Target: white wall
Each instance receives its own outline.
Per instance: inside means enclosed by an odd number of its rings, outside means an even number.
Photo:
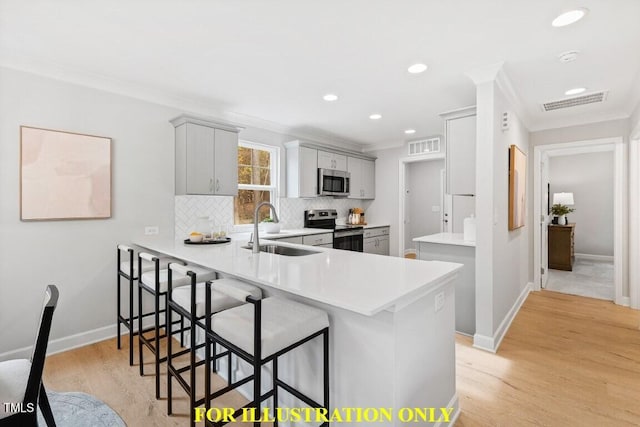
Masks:
[[[629,123],[629,119],[621,119],[587,124],[583,125],[560,128],[531,132],[530,138],[532,146],[596,139],[611,137],[623,137],[626,143],[630,130]]]
[[[390,224],[390,256],[398,256],[398,249],[401,236],[399,236],[399,160],[408,156],[408,150],[406,146],[397,147],[379,150],[368,153],[377,157],[375,172],[376,196],[375,200],[371,201],[366,214],[368,223]],[[442,133],[442,129],[427,130],[425,134],[436,135]],[[445,145],[441,143],[441,152],[445,152]]]
[[[531,217],[527,216],[524,228],[508,231],[508,194],[509,146],[515,143],[527,156],[529,152],[529,132],[519,118],[500,80],[477,80],[477,134],[476,203],[477,225],[476,254],[476,334],[474,338],[475,345],[489,349],[495,349],[505,330],[500,328],[508,324],[510,312],[517,304],[529,280],[529,262],[530,252],[528,231],[532,226]],[[501,118],[504,111],[511,112],[511,125],[509,130],[501,131]],[[532,186],[528,179],[526,191],[530,194]],[[502,73],[498,79],[506,79]]]
[[[432,206],[439,206],[442,210],[441,201],[441,172],[445,167],[445,160],[436,160],[432,161],[415,162],[406,164],[406,179],[405,183],[407,191],[405,217],[406,221],[405,236],[405,248],[414,248],[413,238],[432,234],[439,233],[441,228],[441,213],[432,211]]]
[[[116,314],[116,244],[130,242],[137,236],[142,235],[146,225],[158,225],[161,234],[174,237],[174,128],[168,121],[186,111],[4,68],[0,69],[0,217],[0,359],[18,354],[17,350],[32,346],[45,286],[51,283],[57,284],[60,290],[59,306],[54,317],[51,340],[63,339],[53,344],[54,350],[114,335]],[[112,218],[104,220],[21,222],[19,210],[20,125],[84,133],[112,138]],[[347,206],[367,207],[369,202],[343,199],[338,201],[323,198],[310,200],[280,199],[284,219],[302,225],[302,211],[311,207],[337,207],[346,214]],[[280,186],[283,195],[285,180],[283,143],[298,138],[290,135],[247,126],[240,134],[241,139],[280,147]],[[224,197],[217,197],[214,202],[202,204],[216,211],[224,211]],[[197,200],[193,207],[196,214],[201,207]]]
[[[116,274],[116,243],[130,241],[133,236],[142,233],[145,225],[158,225],[162,234],[173,235],[173,127],[168,121],[181,112],[173,109],[24,73],[0,68],[0,279],[0,354],[32,345],[42,302],[45,284],[57,284],[60,291],[59,305],[53,319],[52,340],[115,324]],[[54,129],[103,136],[112,138],[112,218],[103,220],[20,222],[19,185],[20,125]]]
[[[622,137],[624,142],[627,143],[630,131],[630,119],[620,119],[593,123],[582,125],[531,132],[530,137],[531,147],[541,145],[561,143],[615,137]],[[533,181],[533,156],[529,156],[528,167],[529,167],[528,180]],[[533,194],[529,198],[528,216],[533,218]],[[533,237],[534,227],[530,227],[529,232],[529,240],[531,243],[531,251],[533,251]],[[531,257],[529,269],[530,273],[530,280],[533,280],[533,257]],[[623,294],[628,295],[628,290],[624,289]]]
[[[568,215],[570,222],[576,223],[575,236],[575,252],[582,254],[613,256],[614,252],[613,201],[614,180],[613,159],[613,151],[552,157],[549,162],[549,178],[551,195],[558,192],[573,192],[576,210]]]
[[[399,189],[399,159],[407,154],[406,148],[402,147],[381,150],[370,153],[377,156],[375,172],[376,198],[371,203],[366,213],[367,221],[373,223],[385,223],[390,225],[390,256],[398,256],[399,234],[399,207],[398,205],[399,197],[398,193]]]

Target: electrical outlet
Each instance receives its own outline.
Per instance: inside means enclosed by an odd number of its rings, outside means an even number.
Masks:
[[[159,233],[159,227],[157,226],[146,226],[144,232],[145,230],[145,235],[158,235]]]
[[[445,296],[444,292],[439,292],[441,293],[436,294],[435,299],[435,311],[437,312],[441,310],[444,306],[445,300]]]

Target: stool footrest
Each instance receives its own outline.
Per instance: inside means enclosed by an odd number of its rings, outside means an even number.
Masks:
[[[275,383],[283,389],[304,402],[311,407],[325,407],[322,405],[292,387],[286,383],[279,379],[276,379]]]

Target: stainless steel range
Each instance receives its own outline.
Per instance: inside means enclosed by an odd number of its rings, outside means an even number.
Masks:
[[[313,209],[304,212],[304,224],[305,228],[312,228],[329,229],[333,230],[333,248],[339,249],[363,252],[363,237],[364,231],[362,226],[344,225],[336,225],[337,213],[336,209]]]

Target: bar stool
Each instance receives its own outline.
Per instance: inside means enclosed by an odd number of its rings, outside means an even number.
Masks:
[[[141,251],[138,255],[139,271],[142,271],[142,264],[144,260],[154,263],[154,270],[140,274],[138,282],[138,313],[142,313],[142,303],[143,291],[154,296],[154,308],[152,312],[154,316],[154,338],[147,338],[144,334],[142,323],[143,316],[138,315],[138,329],[143,332],[138,334],[139,347],[140,375],[144,376],[144,367],[143,346],[147,347],[155,357],[155,378],[156,398],[160,399],[160,364],[167,359],[160,356],[160,340],[167,337],[167,320],[166,315],[168,303],[167,293],[168,289],[168,279],[169,269],[160,269],[160,257]],[[191,266],[193,270],[205,280],[215,279],[215,272],[196,266]],[[190,281],[189,277],[182,275],[173,278],[173,287],[189,285]],[[161,324],[160,313],[165,313],[165,318]],[[160,335],[160,328],[164,328],[164,333]],[[163,306],[159,303],[163,299]]]
[[[329,411],[329,320],[326,312],[297,302],[275,297],[269,297],[261,300],[255,298],[245,291],[223,283],[216,286],[217,290],[249,303],[211,315],[210,298],[213,282],[207,281],[206,287],[205,350],[205,360],[210,361],[210,347],[220,344],[234,354],[253,366],[253,374],[234,383],[229,376],[227,386],[213,393],[210,392],[211,380],[211,369],[205,371],[205,411],[210,409],[212,400],[248,382],[253,380],[253,401],[235,411],[234,417],[240,416],[244,408],[253,407],[258,414],[261,402],[273,396],[274,415],[278,404],[278,388],[283,389],[313,408],[323,408]],[[323,340],[323,387],[324,403],[320,404],[278,378],[278,357],[321,335]],[[261,395],[261,366],[272,361],[273,380],[271,390]],[[227,424],[226,422],[216,422],[215,426]],[[213,423],[205,418],[205,426]],[[253,426],[259,426],[261,422],[255,422]]]
[[[134,336],[138,334],[138,331],[134,331],[133,325],[138,316],[134,312],[134,281],[138,280],[138,261],[134,262],[134,249],[129,246],[121,244],[117,246],[117,266],[118,270],[117,275],[117,348],[121,350],[121,327],[122,325],[129,330],[129,365],[133,366],[133,342]],[[121,289],[121,285],[122,279],[129,283],[129,308],[127,317],[122,314],[121,303],[122,294]],[[143,260],[141,272],[145,272],[154,270],[154,264],[146,260]],[[162,264],[170,262],[172,258],[161,257],[160,261]],[[122,252],[126,252],[128,256],[126,261],[123,260]],[[151,312],[143,315],[144,318],[154,314]]]
[[[195,427],[194,409],[204,403],[205,398],[197,399],[196,384],[196,368],[206,363],[204,359],[196,363],[196,351],[206,346],[204,340],[197,342],[197,328],[204,330],[204,325],[201,321],[205,316],[206,307],[205,300],[205,282],[198,282],[197,274],[190,265],[185,266],[172,263],[168,267],[167,336],[172,337],[173,333],[172,326],[172,313],[176,313],[189,320],[189,348],[174,353],[170,337],[167,343],[167,370],[168,374],[167,391],[167,414],[172,416],[172,378],[176,378],[179,384],[188,395],[190,400],[190,425]],[[243,302],[220,291],[213,293],[210,302],[210,310],[214,313],[241,305]],[[217,289],[222,283],[243,290],[256,299],[260,299],[262,295],[260,288],[232,278],[219,278],[213,281],[213,288]],[[174,282],[173,277],[176,273],[181,276],[190,278],[190,286],[181,286],[174,289]],[[178,367],[174,362],[174,357],[178,357],[190,352],[190,360],[187,366]],[[188,370],[189,374],[188,380],[183,376]],[[223,356],[227,353],[221,353],[219,357]]]

